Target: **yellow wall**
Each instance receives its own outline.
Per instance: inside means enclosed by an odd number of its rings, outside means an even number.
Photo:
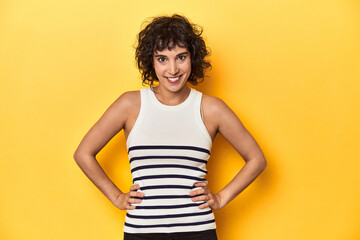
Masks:
[[[360,120],[360,2],[356,0],[228,1],[190,0],[181,1],[139,0],[135,1],[91,0],[41,1],[1,0],[0,5],[0,140],[1,148],[0,171],[0,240],[122,239],[122,229],[125,213],[113,206],[87,178],[73,160],[73,154],[81,139],[114,100],[125,91],[141,88],[140,76],[135,66],[133,45],[143,19],[160,14],[180,13],[203,26],[207,42],[212,51],[211,59],[213,66],[208,79],[197,88],[207,94],[222,98],[237,114],[261,146],[268,161],[267,170],[236,199],[216,214],[219,239],[224,240],[302,240],[306,239],[343,240],[360,239],[360,156],[359,152]],[[222,137],[218,136],[214,143],[210,166],[209,182],[213,191],[217,191],[229,181],[245,163]],[[123,133],[121,132],[98,154],[98,160],[113,181],[125,192],[131,184]]]

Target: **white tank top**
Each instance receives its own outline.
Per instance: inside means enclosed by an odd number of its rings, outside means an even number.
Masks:
[[[206,181],[205,177],[207,173],[206,165],[210,155],[212,140],[202,120],[200,109],[202,93],[192,88],[186,100],[178,105],[172,106],[162,104],[156,97],[151,87],[140,89],[141,99],[141,105],[138,117],[126,141],[133,183],[141,185],[139,191],[144,192],[145,196],[140,204],[134,204],[136,209],[126,211],[125,224],[123,231],[129,233],[164,233],[181,232],[202,231],[216,228],[215,219],[211,208],[200,209],[197,207],[205,201],[192,202],[189,192],[197,188],[193,187],[194,183],[200,181]]]

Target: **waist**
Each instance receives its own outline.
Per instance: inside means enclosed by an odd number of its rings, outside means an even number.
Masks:
[[[196,188],[192,187],[196,181],[192,180],[186,181],[174,178],[171,182],[168,178],[166,182],[162,181],[157,182],[147,185],[143,182],[141,180],[137,182],[141,187],[140,191],[146,195],[142,198],[142,202],[138,204],[131,204],[137,207],[132,210],[128,210],[125,220],[124,232],[140,233],[161,232],[181,232],[206,230],[215,228],[215,219],[211,208],[199,209],[199,205],[203,204],[204,201],[193,202],[189,193]]]
[[[157,203],[156,205],[140,206],[133,210],[128,210],[125,220],[124,232],[135,233],[151,233],[156,232],[161,233],[182,232],[203,231],[201,230],[215,229],[215,218],[211,208],[199,209],[197,204],[181,204],[175,205],[171,203]]]

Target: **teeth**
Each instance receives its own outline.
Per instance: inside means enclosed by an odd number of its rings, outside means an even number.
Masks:
[[[179,78],[179,77],[174,78],[170,78],[168,77],[169,80],[173,82],[177,81]]]

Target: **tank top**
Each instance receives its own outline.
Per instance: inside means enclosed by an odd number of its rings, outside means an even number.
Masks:
[[[210,155],[212,140],[202,120],[200,110],[202,93],[190,87],[190,93],[185,101],[177,105],[173,106],[162,104],[156,97],[151,87],[140,89],[141,103],[139,114],[126,142],[133,183],[141,185],[139,191],[145,194],[141,203],[131,204],[137,207],[132,210],[127,210],[123,231],[129,233],[165,233],[202,231],[216,228],[214,215],[211,208],[198,209],[204,201],[195,202],[191,201],[190,191],[197,189],[193,186],[195,182],[206,181],[205,177],[207,173],[206,165]]]

